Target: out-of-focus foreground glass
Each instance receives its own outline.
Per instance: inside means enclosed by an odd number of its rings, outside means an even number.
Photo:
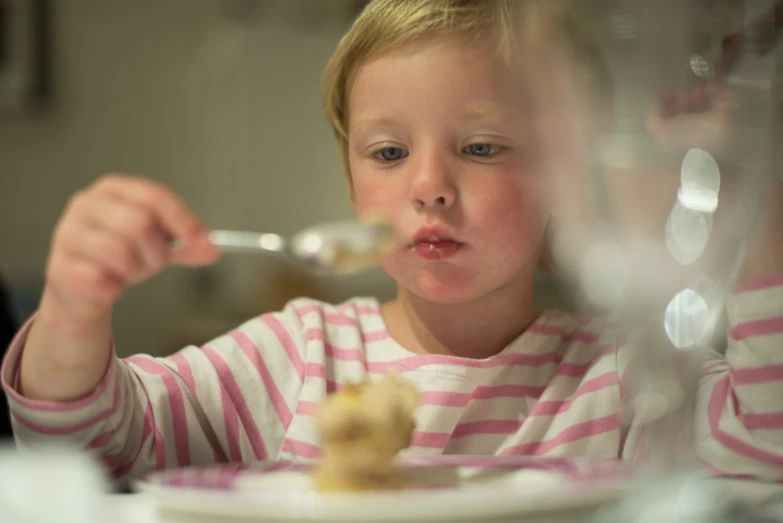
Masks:
[[[633,430],[642,426],[647,438],[648,471],[668,480],[644,488],[645,503],[652,503],[656,496],[670,500],[698,492],[712,500],[695,520],[708,520],[717,505],[712,493],[691,481],[700,464],[693,447],[694,411],[701,368],[696,348],[726,349],[725,306],[738,280],[771,188],[777,189],[781,145],[777,37],[782,20],[783,3],[767,0],[668,0],[649,2],[606,0],[602,10],[586,13],[608,62],[614,85],[597,92],[589,74],[583,85],[565,80],[588,65],[589,55],[577,52],[541,66],[541,79],[551,74],[549,86],[536,88],[545,163],[544,189],[551,210],[551,258],[554,271],[567,283],[572,298],[586,309],[608,312],[621,361],[633,361],[622,381],[628,386],[625,420]],[[627,513],[601,516],[626,521],[644,519],[635,508]],[[564,132],[573,121],[580,124],[584,134]],[[670,520],[673,513],[655,513],[656,521]],[[612,112],[602,108],[602,97],[611,99]]]

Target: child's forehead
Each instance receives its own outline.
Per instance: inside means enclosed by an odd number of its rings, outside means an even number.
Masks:
[[[395,100],[394,94],[408,93],[412,96],[423,96],[425,92],[433,93],[431,87],[436,86],[440,88],[438,92],[443,99],[461,99],[459,117],[467,120],[507,115],[509,108],[527,108],[530,82],[545,81],[543,71],[539,71],[542,59],[526,59],[523,52],[513,60],[500,54],[492,38],[461,34],[448,34],[419,39],[378,53],[358,68],[348,91],[347,103],[349,107],[372,105]]]

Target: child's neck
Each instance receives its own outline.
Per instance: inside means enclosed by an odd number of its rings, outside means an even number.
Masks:
[[[384,305],[383,312],[387,327],[395,340],[412,352],[423,354],[443,354],[475,359],[484,359],[498,354],[534,322],[538,315],[533,303],[531,279],[525,290],[516,285],[502,289],[476,300],[462,304],[440,304],[421,299],[404,289],[400,289],[396,300]]]

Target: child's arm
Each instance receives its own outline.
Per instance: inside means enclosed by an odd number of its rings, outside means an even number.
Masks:
[[[10,350],[2,371],[3,386],[8,394],[15,434],[21,448],[35,448],[50,444],[63,444],[69,447],[93,450],[118,480],[123,481],[159,468],[278,458],[303,381],[304,331],[298,314],[291,305],[283,311],[251,320],[234,331],[209,343],[203,348],[189,347],[168,358],[154,358],[142,355],[121,360],[111,356],[96,390],[90,394],[74,401],[57,402],[28,399],[15,388],[19,375],[18,368],[29,327],[25,326]]]
[[[152,277],[171,263],[202,265],[216,261],[217,254],[207,241],[207,230],[187,205],[169,190],[151,181],[133,177],[107,176],[72,197],[54,232],[46,270],[46,283],[36,319],[26,339],[21,365],[20,388],[27,398],[56,401],[74,400],[89,394],[99,382],[110,358],[112,309],[115,303],[128,287]],[[174,253],[170,247],[175,238],[184,247]]]
[[[783,236],[780,232],[783,221],[783,185],[773,176],[765,192],[765,202],[748,244],[748,251],[740,276],[740,283],[726,305],[729,324],[725,362],[718,359],[706,367],[699,388],[697,439],[700,457],[715,469],[733,475],[747,475],[772,481],[783,481]]]
[[[698,450],[701,458],[714,469],[732,475],[747,475],[771,481],[783,481],[783,273],[747,282],[740,286],[728,304],[729,332],[725,361],[718,358],[705,366],[699,389],[696,432]]]
[[[716,352],[707,352],[699,384],[695,418],[695,441],[699,456],[708,469],[720,475],[745,476],[777,482],[783,480],[783,237],[780,233],[780,226],[783,222],[783,184],[770,175],[763,192],[765,199],[757,222],[748,241],[748,250],[740,275],[740,283],[727,304],[728,321],[727,350],[724,358]],[[631,444],[625,447],[629,459],[644,458],[646,453],[646,431],[638,427],[631,432]],[[688,122],[686,116],[680,121],[681,129],[724,129],[731,124],[730,114],[725,114],[709,127],[698,115]],[[618,360],[621,375],[633,370],[633,364],[625,363],[622,349]],[[658,137],[665,138],[668,129],[661,127]],[[738,176],[742,174],[734,172],[727,175]]]
[[[728,302],[728,346],[725,356],[713,351],[699,349],[693,356],[702,361],[694,417],[694,442],[698,456],[707,470],[715,475],[746,477],[775,482],[783,481],[783,274],[747,282],[739,287]],[[623,443],[623,459],[629,461],[646,461],[651,455],[649,427],[632,423]],[[635,373],[640,371],[633,359],[633,351],[627,346],[618,349],[618,368],[622,394],[626,393]]]
[[[164,420],[172,421],[162,406],[166,396],[187,398],[183,390],[177,390],[170,379],[156,378],[144,369],[115,361],[112,350],[111,319],[114,304],[128,287],[151,277],[171,263],[206,264],[216,260],[217,254],[207,241],[207,231],[187,205],[167,189],[151,181],[131,177],[107,176],[73,197],[55,229],[46,270],[46,285],[37,315],[25,328],[6,357],[2,373],[3,385],[9,396],[17,435],[32,446],[53,440],[67,442],[78,447],[92,446],[100,451],[116,471],[135,461],[134,449],[143,452],[164,449],[162,445],[141,447],[142,443],[173,441],[164,427]],[[177,239],[184,247],[173,253],[170,242]]]

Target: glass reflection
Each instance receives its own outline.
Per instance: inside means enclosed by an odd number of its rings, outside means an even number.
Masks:
[[[625,40],[634,38],[637,34],[637,27],[636,20],[632,13],[627,9],[617,9],[610,14],[609,21],[610,30],[615,38]]]
[[[701,343],[707,334],[709,318],[709,310],[706,302],[700,294],[690,288],[677,293],[667,306],[664,319],[664,326],[667,334],[673,345],[679,349],[684,349]]]
[[[692,54],[690,57],[690,67],[694,74],[700,78],[707,79],[710,75],[711,69],[704,57],[698,54]]]
[[[682,265],[688,265],[696,261],[704,251],[711,235],[713,222],[711,214],[692,210],[685,207],[678,200],[675,203],[666,223],[665,232],[665,239],[668,250],[674,259]]]
[[[689,209],[704,212],[714,212],[718,205],[719,193],[721,181],[720,170],[717,163],[712,155],[702,149],[692,149],[685,155],[681,169],[681,187],[678,193],[678,199],[683,206]]]

